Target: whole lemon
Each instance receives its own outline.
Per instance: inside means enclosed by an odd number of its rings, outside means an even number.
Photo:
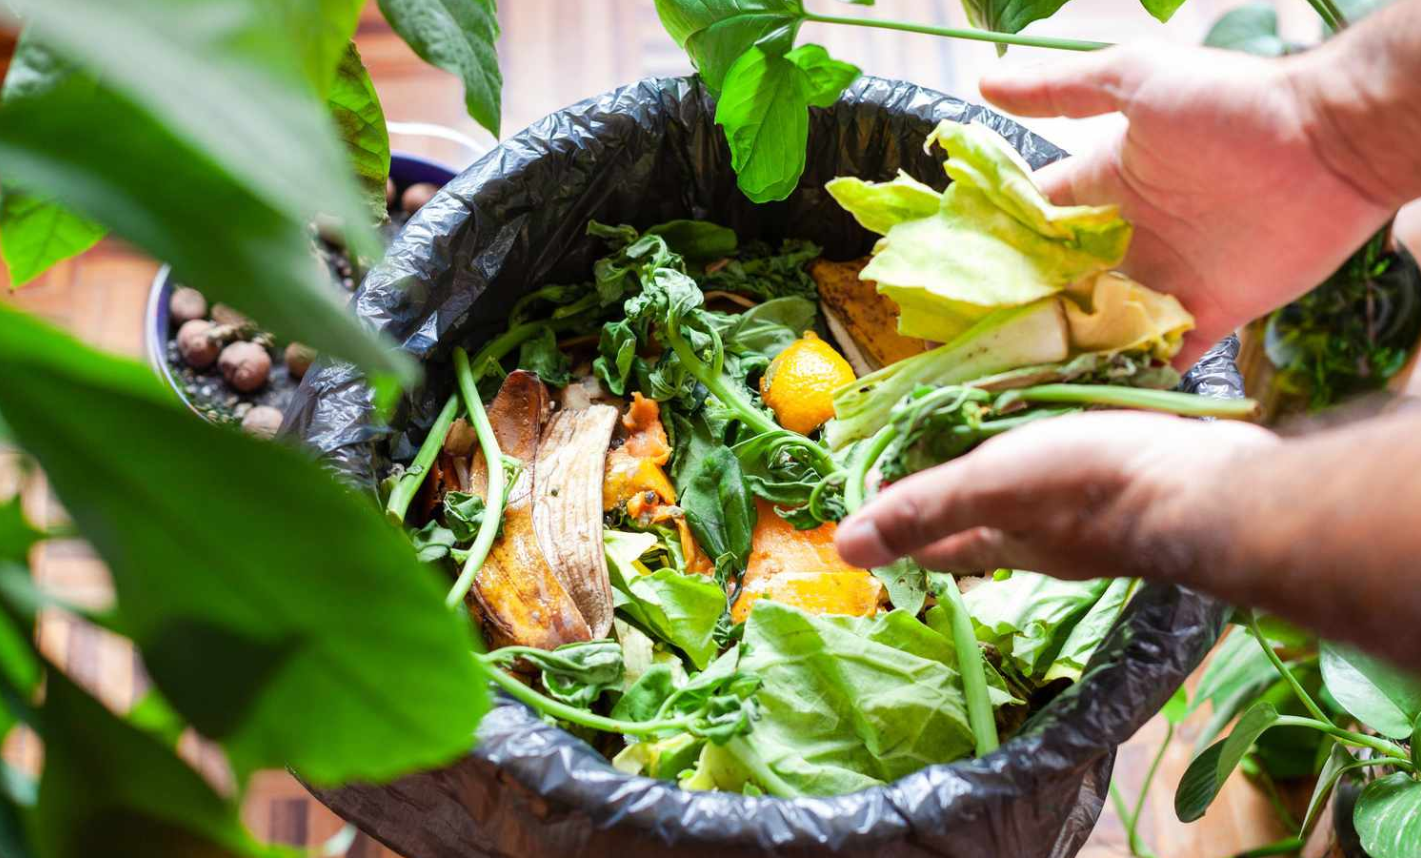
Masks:
[[[850,365],[834,348],[810,331],[774,358],[760,380],[760,391],[763,400],[783,427],[802,434],[807,434],[834,417],[833,394],[835,390],[854,381],[855,375]]]

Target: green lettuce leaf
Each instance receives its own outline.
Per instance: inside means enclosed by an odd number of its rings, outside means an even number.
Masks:
[[[658,541],[654,534],[605,531],[606,556],[615,605],[621,614],[651,637],[660,639],[682,650],[698,669],[704,669],[715,656],[717,649],[714,634],[717,623],[727,607],[726,595],[712,579],[704,576],[683,574],[667,567],[645,575],[635,565],[635,561],[643,554],[655,547]]]
[[[1064,652],[1075,628],[1083,624],[1097,603],[1102,601],[1111,585],[1110,580],[1063,581],[1032,572],[1014,571],[1009,578],[987,582],[966,592],[963,596],[979,639],[996,647],[1006,662],[1023,676],[1044,682],[1058,655]],[[1089,628],[1071,644],[1076,658],[1099,643],[1100,637],[1088,641]],[[1101,637],[1109,626],[1090,623]]]

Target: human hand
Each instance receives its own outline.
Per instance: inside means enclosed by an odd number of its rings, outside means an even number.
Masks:
[[[1389,198],[1386,184],[1336,154],[1356,145],[1328,115],[1322,94],[1328,64],[1311,55],[1273,61],[1219,50],[1145,44],[1108,50],[983,79],[980,90],[991,103],[1018,115],[1084,117],[1120,110],[1129,122],[1093,149],[1044,168],[1037,176],[1048,196],[1058,204],[1119,204],[1136,231],[1123,271],[1149,287],[1176,295],[1195,316],[1198,329],[1187,336],[1176,365],[1191,366],[1208,347],[1241,325],[1296,298],[1323,281],[1392,214],[1401,201]]]
[[[1113,411],[1074,415],[1029,424],[992,439],[966,456],[908,477],[889,487],[838,527],[836,545],[844,560],[863,567],[877,567],[907,553],[928,568],[962,571],[1017,567],[1073,579],[1112,576],[1170,577],[1171,565],[1194,562],[1191,532],[1197,529],[1199,504],[1208,504],[1211,468],[1228,468],[1234,457],[1277,443],[1274,434],[1248,423],[1208,422],[1140,412]]]

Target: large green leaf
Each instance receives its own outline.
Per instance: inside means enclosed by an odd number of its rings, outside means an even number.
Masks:
[[[10,273],[12,288],[29,282],[57,262],[83,252],[94,245],[105,234],[103,227],[67,209],[47,197],[25,193],[7,186],[0,194],[0,254]],[[43,97],[61,82],[82,75],[85,86],[93,87],[92,78],[85,76],[27,35],[21,35],[0,93],[0,103],[10,104]]]
[[[633,564],[643,553],[656,545],[656,538],[650,534],[607,531],[605,535],[608,570],[618,611],[650,636],[663,640],[684,651],[698,670],[705,670],[718,651],[714,633],[727,605],[726,594],[715,582],[705,576],[683,574],[667,567],[643,576]]]
[[[721,92],[724,79],[732,66],[753,46],[760,45],[770,54],[784,54],[791,48],[805,11],[800,0],[656,0],[657,12],[665,29],[691,58],[701,77],[714,94]]]
[[[1062,652],[1074,628],[1085,619],[1111,586],[1107,579],[1068,582],[1035,573],[1016,571],[1009,578],[989,581],[964,593],[964,601],[977,632],[978,639],[995,646],[1022,675],[1042,679]],[[1076,658],[1094,649],[1084,638],[1078,640]]]
[[[1279,37],[1277,14],[1272,4],[1259,2],[1249,4],[1232,10],[1220,17],[1210,30],[1203,43],[1207,46],[1249,53],[1261,56],[1280,56],[1287,52],[1287,44]]]
[[[260,200],[298,224],[317,211],[343,218],[359,248],[378,250],[342,151],[304,65],[309,48],[322,42],[292,27],[274,26],[272,20],[284,20],[294,4],[309,4],[309,0],[124,0],[15,0],[14,4],[36,38],[100,78],[107,89],[122,96],[211,163],[221,166]],[[110,181],[120,172],[142,172],[115,152],[103,165]],[[216,204],[200,195],[201,187],[188,189],[188,208]],[[61,125],[31,134],[54,143],[66,129]],[[141,175],[155,187],[174,179],[161,170]],[[82,137],[83,144],[99,151],[102,133]],[[6,171],[12,173],[31,180],[26,170]]]
[[[1350,647],[1324,641],[1321,647],[1321,668],[1324,681],[1329,692],[1344,709],[1365,725],[1390,738],[1405,739],[1411,736],[1413,724],[1421,712],[1421,681]]]
[[[970,23],[981,29],[1007,33],[1017,33],[1035,21],[1052,17],[1068,0],[963,0],[963,5]],[[998,55],[1005,53],[1006,45],[997,45]]]
[[[1305,837],[1313,828],[1340,778],[1348,771],[1358,767],[1357,759],[1342,744],[1334,742],[1319,774],[1303,819],[1301,831]]]
[[[302,341],[323,352],[350,359],[370,371],[412,379],[418,372],[410,360],[381,343],[345,310],[327,275],[311,253],[305,223],[280,212],[254,193],[251,186],[172,133],[138,105],[108,91],[93,89],[80,79],[70,79],[40,98],[28,98],[0,109],[0,166],[5,176],[23,177],[26,187],[41,188],[159,258],[169,261],[182,280],[258,319],[278,336]],[[284,129],[277,131],[291,148],[300,149],[308,142]],[[347,181],[348,169],[341,167],[342,181]]]
[[[301,48],[301,60],[306,78],[320,95],[328,95],[334,82],[340,73],[339,68],[346,58],[348,45],[356,30],[364,0],[280,0],[278,6],[287,16],[287,21]]]
[[[499,29],[495,0],[379,0],[379,8],[396,33],[426,62],[460,77],[464,84],[466,109],[473,119],[496,136],[500,133],[502,80],[496,51]]]
[[[726,73],[715,119],[723,127],[730,147],[738,185],[750,200],[761,203],[785,198],[794,190],[804,169],[808,136],[808,107],[831,105],[860,72],[856,66],[832,59],[819,45],[805,45],[781,55],[754,46],[744,52]]]
[[[194,419],[165,392],[146,367],[96,351],[12,309],[0,309],[0,363],[8,369],[0,406],[20,445],[36,457],[77,524],[111,567],[123,625],[141,648],[153,678],[171,704],[201,732],[223,741],[239,772],[289,764],[318,783],[381,779],[445,762],[467,749],[487,693],[469,652],[473,644],[467,624],[443,607],[442,588],[430,569],[417,561],[407,541],[366,504],[297,451]]]
[[[1369,783],[1359,796],[1354,810],[1353,821],[1363,847],[1370,858],[1415,858],[1421,839],[1421,785],[1412,774],[1399,772]]]
[[[389,138],[381,103],[355,44],[350,41],[341,57],[328,91],[327,103],[366,199],[377,219],[384,217],[386,181],[389,175],[391,154]]]
[[[35,821],[35,843],[44,858],[90,858],[101,855],[123,858],[176,858],[277,855],[295,856],[293,851],[259,846],[242,827],[236,804],[220,798],[204,780],[162,743],[113,715],[57,671],[49,671],[43,714],[46,748]]]
[[[1269,703],[1259,703],[1247,711],[1228,737],[1211,746],[1193,760],[1183,776],[1175,796],[1175,812],[1182,822],[1192,822],[1202,817],[1230,775],[1259,736],[1275,724],[1279,717],[1277,710]]]

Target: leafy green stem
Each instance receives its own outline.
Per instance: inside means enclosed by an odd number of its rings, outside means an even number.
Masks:
[[[1255,613],[1248,612],[1248,626],[1249,630],[1264,652],[1271,664],[1290,686],[1294,693],[1313,717],[1329,726],[1335,726],[1331,720],[1305,690],[1292,672],[1280,659],[1261,630]]]
[[[849,470],[844,489],[844,499],[847,512],[851,514],[861,507],[866,499],[866,483],[868,475],[879,458],[896,437],[895,427],[891,423],[884,426],[868,440],[866,448],[861,455],[856,452]]]
[[[664,335],[684,367],[724,405],[732,410],[745,425],[760,434],[779,431],[781,427],[765,414],[752,406],[741,393],[725,382],[725,377],[702,361],[679,331],[679,318],[673,313],[663,331]]]
[[[487,670],[489,679],[509,695],[537,711],[562,721],[600,731],[637,736],[647,736],[666,731],[689,729],[693,720],[690,716],[668,719],[637,722],[609,718],[560,702],[538,692],[507,673],[502,668],[502,659],[490,654],[473,653],[473,657]]]
[[[1345,27],[1346,23],[1340,11],[1332,0],[1308,0],[1310,5],[1333,31],[1339,31]]]
[[[980,758],[997,749],[999,745],[994,713],[988,693],[982,653],[977,642],[971,619],[954,576],[945,575],[946,583],[939,594],[948,613],[967,705],[968,719],[976,741],[976,756]]]
[[[409,468],[399,480],[390,495],[386,508],[388,516],[397,524],[402,523],[411,503],[444,443],[458,410],[458,395],[451,395],[431,427]]]
[[[1138,834],[1132,822],[1132,815],[1116,783],[1113,779],[1108,790],[1109,797],[1117,815],[1126,831],[1127,837],[1127,847],[1131,855],[1137,858],[1154,858],[1153,853],[1146,849],[1139,839]]]
[[[1300,716],[1279,716],[1272,726],[1285,727],[1289,726],[1306,727],[1318,730],[1332,736],[1342,743],[1374,750],[1391,759],[1391,765],[1411,771],[1416,770],[1407,753],[1395,744],[1384,739],[1342,729],[1330,723]]]
[[[1224,399],[1180,392],[1118,386],[1075,384],[1046,384],[1004,392],[996,401],[995,408],[1000,411],[1014,401],[1093,405],[1164,412],[1191,417],[1215,417],[1233,419],[1254,419],[1259,413],[1258,403],[1250,399]]]
[[[1131,840],[1131,850],[1134,854],[1139,855],[1137,829],[1138,822],[1143,810],[1150,788],[1175,733],[1175,726],[1173,722],[1166,720],[1166,733],[1155,754],[1147,770],[1134,806],[1129,818],[1127,827]]]
[[[472,372],[467,353],[462,347],[456,347],[453,355],[457,379],[470,420],[473,424],[486,465],[487,481],[484,515],[459,577],[446,598],[446,604],[451,608],[460,604],[468,592],[496,537],[502,517],[505,495],[503,458],[477,389],[477,382]]]
[[[943,27],[901,21],[822,15],[805,11],[803,20],[824,23],[895,30],[943,37],[1011,45],[1078,51],[1092,51],[1110,47],[1111,43],[1003,33],[984,30]]]

